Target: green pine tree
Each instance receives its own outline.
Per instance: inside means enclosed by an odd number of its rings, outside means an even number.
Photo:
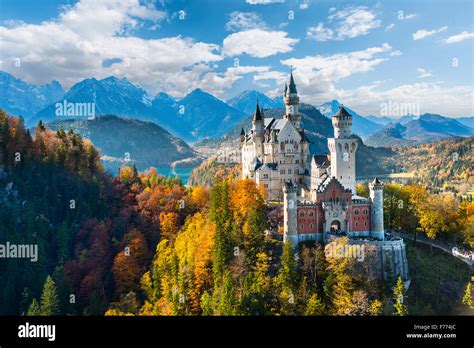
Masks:
[[[41,315],[41,310],[39,305],[36,299],[34,297],[27,311],[26,315],[29,316],[37,316]]]
[[[201,299],[201,305],[202,315],[205,316],[209,316],[213,315],[213,300],[211,295],[206,291],[205,291],[202,296]]]
[[[316,292],[312,294],[308,301],[305,312],[305,315],[308,316],[324,315],[325,313],[325,307],[323,303],[320,299]]]
[[[56,287],[55,283],[51,277],[52,276],[48,276],[45,282],[42,293],[41,298],[40,306],[41,310],[41,315],[46,316],[56,315],[59,314],[60,305]]]
[[[234,282],[229,271],[227,271],[224,276],[224,279],[219,298],[219,302],[217,308],[217,314],[219,315],[226,316],[235,315],[235,308],[236,306]]]

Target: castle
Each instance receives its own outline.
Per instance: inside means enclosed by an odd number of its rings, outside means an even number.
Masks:
[[[409,278],[404,243],[400,238],[386,237],[383,220],[383,183],[376,177],[369,185],[369,199],[356,195],[356,162],[355,157],[359,140],[351,135],[352,117],[342,106],[332,118],[334,137],[328,139],[329,155],[309,155],[309,141],[305,135],[299,112],[299,99],[292,72],[289,81],[285,84],[284,100],[286,108],[283,119],[265,118],[257,102],[251,128],[247,133],[242,129],[240,138],[242,157],[242,177],[248,178],[265,187],[268,201],[283,201],[283,218],[284,242],[290,242],[295,247],[302,241],[317,241],[326,244],[341,236],[349,236],[351,244],[361,244],[372,247],[379,256],[381,268],[380,272],[386,279],[386,266],[396,274],[401,274],[405,280]]]

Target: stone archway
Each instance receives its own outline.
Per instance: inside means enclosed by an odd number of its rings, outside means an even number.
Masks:
[[[339,220],[333,220],[330,225],[330,231],[333,232],[340,232],[341,230],[341,224]]]

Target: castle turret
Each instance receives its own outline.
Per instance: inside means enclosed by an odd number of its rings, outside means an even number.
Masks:
[[[283,188],[283,192],[284,226],[284,237],[283,239],[284,243],[290,242],[294,248],[298,245],[297,224],[297,187],[290,181],[284,184]]]
[[[240,137],[240,141],[242,144],[245,140],[245,132],[243,128],[241,130]]]
[[[384,202],[383,195],[383,190],[384,184],[377,177],[369,185],[371,205],[371,222],[370,237],[376,238],[380,240],[384,240],[384,217],[383,206]]]
[[[328,145],[331,156],[331,176],[336,178],[344,187],[351,190],[353,194],[356,194],[356,152],[358,145],[358,139],[351,136],[352,116],[341,106],[336,114],[332,118],[332,122],[334,129],[334,138],[328,138]]]
[[[284,117],[290,120],[293,124],[297,130],[302,130],[301,121],[301,117],[299,114],[299,99],[296,87],[293,76],[291,71],[290,75],[290,79],[285,86],[284,101],[286,108],[286,112]]]

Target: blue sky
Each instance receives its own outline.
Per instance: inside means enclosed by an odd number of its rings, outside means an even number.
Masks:
[[[146,0],[104,0],[56,1],[0,0],[0,33],[2,61],[0,68],[28,82],[40,84],[58,80],[66,89],[85,78],[102,78],[112,75],[124,77],[146,89],[152,95],[163,91],[178,98],[199,87],[225,100],[246,89],[256,89],[273,97],[280,94],[291,65],[302,100],[316,105],[335,98],[362,114],[379,114],[383,103],[418,103],[422,112],[432,112],[452,116],[474,115],[473,30],[473,2],[468,0],[394,1],[242,0]]]

